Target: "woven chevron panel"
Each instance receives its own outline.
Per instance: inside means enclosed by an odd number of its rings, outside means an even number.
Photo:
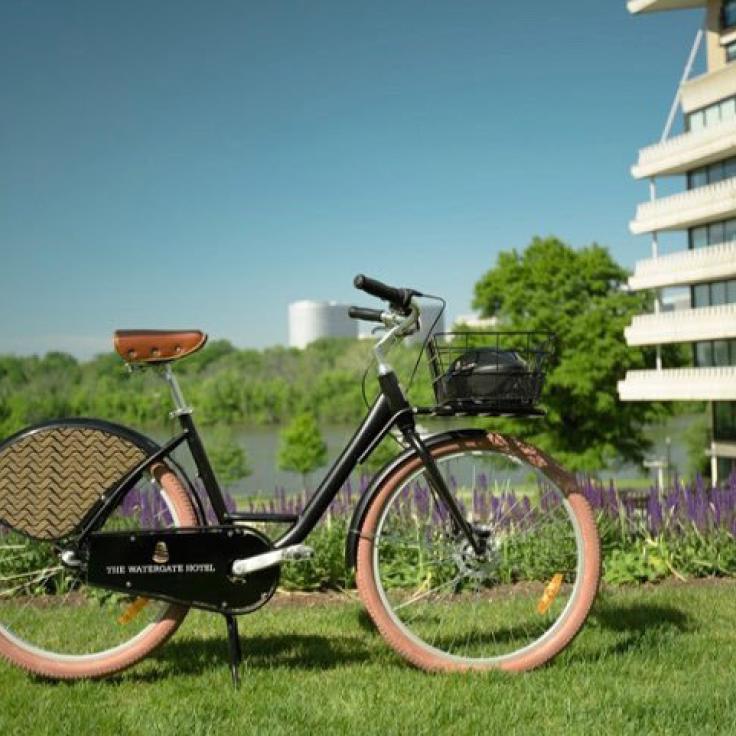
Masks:
[[[0,453],[0,518],[10,526],[36,538],[45,539],[58,539],[71,533],[99,498],[102,493],[122,477],[145,457],[143,451],[125,439],[98,429],[73,426],[61,426],[39,431],[29,436],[19,438]]]

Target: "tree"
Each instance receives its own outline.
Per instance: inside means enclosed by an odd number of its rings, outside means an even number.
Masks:
[[[320,432],[314,415],[310,413],[304,413],[296,416],[293,420],[280,434],[280,445],[278,453],[278,465],[280,469],[300,473],[305,487],[307,474],[326,463],[327,457],[327,446]]]
[[[226,486],[232,484],[245,477],[251,475],[252,471],[246,452],[237,442],[233,434],[225,428],[219,428],[213,432],[207,448],[209,457],[217,476],[222,484]]]
[[[627,347],[623,333],[633,315],[648,311],[652,294],[625,292],[627,272],[614,261],[606,249],[594,243],[577,251],[554,237],[535,238],[521,255],[516,250],[501,252],[496,265],[476,283],[474,305],[486,316],[497,316],[505,329],[532,330],[550,330],[556,334],[556,346],[547,373],[543,402],[548,413],[545,421],[503,422],[505,427],[538,444],[575,470],[599,471],[615,459],[640,462],[649,444],[642,431],[644,424],[663,412],[661,405],[618,401],[616,384],[628,370],[644,368],[652,352]]]

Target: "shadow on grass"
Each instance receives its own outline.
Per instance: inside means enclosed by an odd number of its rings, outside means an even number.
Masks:
[[[600,600],[582,629],[589,627],[612,635],[610,642],[595,639],[582,649],[575,647],[568,654],[568,663],[599,660],[641,649],[646,650],[666,644],[671,647],[675,638],[696,631],[697,627],[691,617],[680,609],[670,606],[642,603],[621,604]],[[364,664],[381,655],[356,636],[321,636],[301,634],[241,637],[244,668],[252,669],[326,670],[356,663]],[[124,678],[142,682],[155,682],[173,675],[201,675],[220,667],[226,673],[229,661],[227,637],[223,627],[222,636],[173,639],[151,656],[161,667],[147,671],[128,670],[124,674],[107,678],[102,681],[113,684]],[[356,615],[358,628],[378,636],[372,620],[363,608]],[[48,680],[33,677],[36,681],[48,684]],[[72,684],[58,681],[57,685]]]
[[[373,655],[356,637],[342,636],[327,637],[296,634],[292,635],[262,636],[251,638],[240,636],[243,659],[241,675],[245,674],[245,669],[268,669],[281,668],[311,670],[325,670],[355,663],[366,663]],[[141,682],[158,682],[174,675],[201,675],[219,668],[228,673],[229,660],[228,639],[223,627],[223,637],[173,639],[169,641],[147,659],[157,662],[160,666],[154,670],[139,671],[135,668],[99,680],[101,684],[117,685],[123,680]],[[75,681],[54,680],[31,675],[31,679],[38,684],[71,687],[77,685]]]
[[[602,600],[592,612],[587,625],[598,626],[603,632],[607,631],[615,634],[616,640],[597,649],[596,657],[622,654],[641,648],[649,649],[665,643],[671,643],[674,638],[693,632],[697,628],[691,617],[680,609],[670,606],[643,603],[617,604]]]
[[[356,637],[342,636],[325,637],[310,635],[294,634],[290,635],[260,636],[252,638],[241,636],[243,663],[246,668],[265,669],[282,668],[312,670],[324,670],[369,660],[371,656],[367,648]],[[152,657],[166,669],[184,675],[198,675],[218,667],[226,668],[229,661],[227,638],[224,631],[222,637],[171,640]],[[158,679],[166,674],[159,671],[134,673],[127,675],[142,681]]]
[[[356,619],[357,621],[357,625],[364,631],[378,636],[379,633],[372,619],[365,608],[361,608],[357,613]]]

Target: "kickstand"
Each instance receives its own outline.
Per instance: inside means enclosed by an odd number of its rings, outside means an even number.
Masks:
[[[239,635],[237,621],[233,615],[229,614],[224,615],[227,626],[230,661],[230,668],[234,687],[238,688],[240,684],[239,667],[242,659],[242,655]]]

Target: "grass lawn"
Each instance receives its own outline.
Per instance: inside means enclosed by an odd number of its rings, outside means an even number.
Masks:
[[[736,581],[705,581],[603,591],[584,631],[566,651],[546,668],[522,675],[428,675],[408,667],[387,649],[356,602],[348,598],[304,599],[307,603],[278,602],[240,620],[245,661],[241,690],[233,690],[226,662],[225,625],[217,615],[192,613],[176,636],[154,657],[118,677],[107,681],[60,684],[42,682],[0,663],[0,734],[116,734],[163,734],[173,736],[196,734],[438,734],[707,734],[736,732]]]

